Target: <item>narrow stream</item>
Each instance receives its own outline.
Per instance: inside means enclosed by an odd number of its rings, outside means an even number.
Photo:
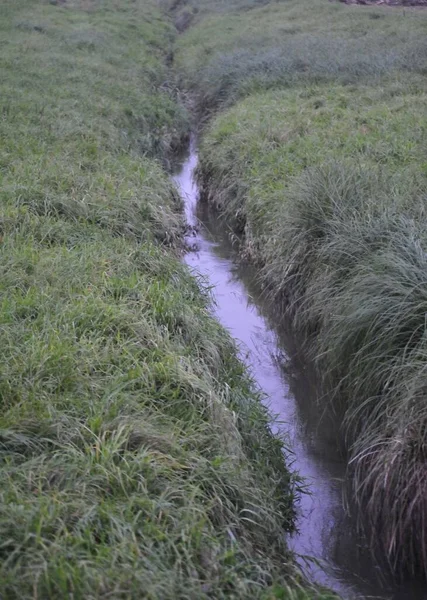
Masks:
[[[288,542],[297,555],[313,557],[318,562],[298,560],[312,579],[337,591],[346,599],[361,598],[374,598],[396,600],[427,600],[426,586],[419,584],[395,585],[374,563],[343,506],[345,463],[338,450],[335,423],[320,414],[315,401],[316,390],[308,371],[302,367],[292,370],[292,374],[285,368],[289,339],[275,327],[272,313],[261,294],[252,269],[239,265],[233,258],[233,252],[224,226],[202,206],[198,206],[198,190],[193,177],[197,162],[196,148],[191,147],[190,152],[174,179],[183,197],[189,230],[187,242],[192,251],[186,254],[184,260],[187,265],[205,278],[214,287],[215,313],[218,319],[231,333],[238,343],[241,357],[247,365],[260,389],[264,392],[267,404],[273,414],[279,416],[275,428],[285,435],[294,454],[292,468],[305,478],[311,493],[303,496],[299,507],[298,532]]]

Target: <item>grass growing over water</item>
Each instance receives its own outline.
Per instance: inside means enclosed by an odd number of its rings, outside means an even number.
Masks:
[[[223,213],[235,231],[244,234],[241,253],[260,264],[262,279],[305,340],[305,350],[316,362],[323,390],[332,390],[333,407],[343,415],[343,433],[349,449],[354,494],[375,544],[379,545],[396,571],[427,571],[427,559],[425,466],[427,419],[425,408],[426,329],[426,246],[425,222],[427,96],[425,85],[427,12],[354,7],[320,0],[277,2],[245,12],[232,9],[227,15],[209,15],[182,37],[177,59],[200,110],[209,114],[247,96],[215,119],[202,140],[200,176],[206,199]]]
[[[210,315],[209,297],[178,261],[176,249],[180,246],[183,227],[180,201],[160,164],[187,133],[186,117],[176,100],[173,81],[166,66],[175,32],[149,0],[59,0],[55,2],[24,1],[3,3],[0,9],[1,80],[0,161],[0,274],[0,405],[0,589],[3,598],[170,598],[307,598],[322,595],[306,589],[294,571],[283,536],[292,527],[295,484],[284,463],[282,442],[270,435],[267,414],[236,356],[232,341]]]

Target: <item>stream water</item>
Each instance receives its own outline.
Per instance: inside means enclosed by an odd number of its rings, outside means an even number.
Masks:
[[[174,176],[174,180],[183,197],[189,231],[187,241],[190,250],[183,259],[187,265],[205,278],[213,288],[216,318],[228,329],[239,345],[241,357],[248,367],[255,381],[265,395],[265,401],[273,414],[279,416],[273,427],[286,437],[293,452],[292,466],[306,481],[311,494],[304,494],[299,505],[298,532],[289,539],[289,544],[299,557],[301,565],[312,579],[337,591],[346,599],[361,598],[374,598],[396,600],[427,600],[426,585],[414,582],[398,585],[375,564],[356,529],[354,521],[344,508],[344,491],[345,461],[340,453],[336,435],[337,427],[330,416],[319,413],[314,380],[307,367],[300,363],[293,366],[292,370],[284,367],[289,361],[291,342],[287,334],[275,326],[273,312],[260,291],[253,271],[234,260],[234,255],[225,226],[202,205],[198,205],[198,189],[193,177],[197,162],[197,152],[192,145],[188,156]],[[314,557],[315,561],[305,561],[304,556]]]

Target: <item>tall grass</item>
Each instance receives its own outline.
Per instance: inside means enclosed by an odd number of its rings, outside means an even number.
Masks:
[[[3,553],[0,574],[3,593],[8,597],[33,598],[34,588],[41,597],[136,597],[159,598],[222,597],[225,592],[260,595],[263,589],[281,581],[281,563],[287,560],[282,531],[292,525],[291,480],[283,464],[280,442],[269,437],[266,415],[246,379],[230,341],[210,316],[196,285],[178,264],[155,247],[112,238],[85,226],[80,242],[75,243],[76,227],[72,229],[73,249],[29,238],[29,229],[13,233],[3,245],[2,275],[1,476],[2,511],[0,517]],[[273,547],[276,559],[269,558]]]
[[[427,237],[424,230],[426,181],[424,164],[425,94],[416,77],[382,80],[379,86],[315,86],[252,96],[215,120],[203,140],[199,175],[206,200],[213,204],[243,236],[241,255],[259,263],[263,283],[299,335],[307,354],[315,361],[321,387],[332,400],[332,409],[342,416],[342,434],[347,443],[352,486],[362,522],[372,538],[372,547],[384,554],[395,572],[427,572],[425,461],[427,418],[425,409]]]
[[[239,360],[231,339],[211,316],[209,294],[178,261],[183,231],[180,200],[161,165],[187,135],[188,123],[174,88],[174,78],[168,67],[175,33],[172,26],[151,0],[69,0],[54,2],[25,0],[1,3],[0,30],[2,73],[0,101],[0,256],[0,595],[7,599],[108,598],[186,599],[221,598],[328,598],[332,595],[311,589],[294,566],[283,535],[293,528],[294,502],[298,484],[285,465],[287,453],[283,441],[271,436],[268,414]]]
[[[384,550],[395,571],[425,572],[427,541],[423,525],[426,515],[424,473],[427,416],[424,407],[424,381],[426,352],[425,325],[426,302],[425,287],[427,270],[425,233],[421,224],[425,217],[423,197],[413,198],[410,208],[401,204],[401,195],[395,201],[393,185],[374,174],[368,179],[366,173],[336,167],[322,168],[306,174],[290,192],[291,208],[282,215],[278,232],[282,237],[282,244],[274,243],[268,252],[264,276],[276,292],[284,290],[288,316],[292,315],[295,328],[305,335],[307,350],[315,360],[325,390],[333,390],[333,407],[343,414],[343,429],[349,449],[354,493],[372,537],[373,546]],[[281,245],[281,262],[275,252]],[[285,264],[293,266],[285,273]]]

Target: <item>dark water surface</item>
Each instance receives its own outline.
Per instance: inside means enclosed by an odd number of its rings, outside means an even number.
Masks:
[[[250,268],[239,265],[233,258],[233,252],[225,226],[202,206],[197,206],[198,190],[193,178],[194,170],[197,164],[197,153],[193,147],[174,178],[183,198],[189,230],[187,241],[192,250],[185,255],[184,262],[193,270],[204,277],[213,288],[216,316],[238,342],[241,357],[248,366],[256,383],[265,395],[265,401],[273,414],[279,416],[274,428],[286,437],[293,452],[293,467],[306,481],[311,494],[302,496],[299,508],[298,533],[289,539],[289,544],[298,555],[315,557],[317,563],[299,560],[312,579],[337,591],[346,599],[361,598],[374,598],[396,600],[427,600],[427,590],[425,584],[407,583],[399,585],[393,582],[390,576],[377,566],[364,546],[363,537],[357,533],[355,524],[344,507],[344,490],[345,460],[340,452],[338,442],[338,427],[331,416],[320,412],[316,398],[316,386],[307,366],[295,360],[292,369],[285,368],[293,351],[291,338],[274,325],[273,310],[262,296],[255,274]]]

